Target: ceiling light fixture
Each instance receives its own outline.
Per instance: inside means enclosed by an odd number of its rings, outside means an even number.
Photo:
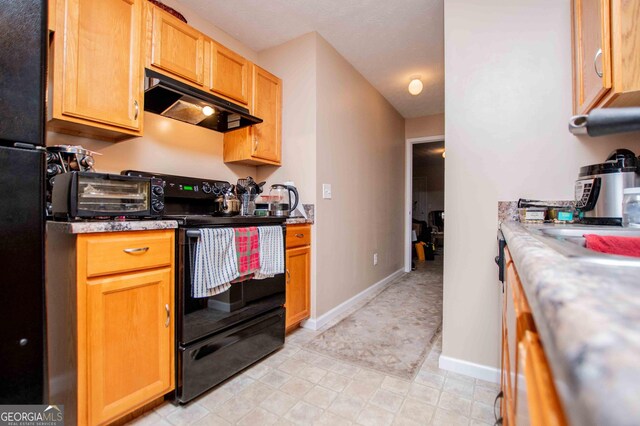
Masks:
[[[206,116],[210,116],[216,111],[210,106],[207,105],[202,108],[202,113]]]
[[[415,96],[421,93],[423,89],[423,84],[420,76],[412,76],[410,80],[410,82],[408,86],[408,90],[410,94]]]

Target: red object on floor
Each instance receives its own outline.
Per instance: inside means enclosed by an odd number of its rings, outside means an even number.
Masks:
[[[583,235],[586,240],[586,248],[603,253],[620,255],[636,257],[640,257],[640,237],[601,236],[594,234],[587,234]]]

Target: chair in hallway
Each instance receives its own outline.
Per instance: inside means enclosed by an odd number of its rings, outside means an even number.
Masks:
[[[432,234],[435,246],[438,247],[443,246],[444,240],[444,210],[433,210],[428,213],[428,223],[432,230]]]

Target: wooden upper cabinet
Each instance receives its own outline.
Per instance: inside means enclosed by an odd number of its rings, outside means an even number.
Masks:
[[[574,0],[573,7],[574,21],[573,26],[574,36],[574,71],[575,87],[574,106],[577,113],[585,112],[594,107],[597,103],[611,88],[611,53],[610,30],[610,0]]]
[[[640,0],[572,0],[573,22],[573,57],[574,79],[574,112],[578,114],[588,113],[591,109],[599,107],[617,107],[640,106],[640,32]]]
[[[253,95],[253,114],[258,117],[264,119],[263,123],[253,126],[255,131],[254,140],[254,151],[253,156],[266,160],[280,162],[281,136],[282,85],[279,78],[259,67],[255,65],[253,81],[254,86]]]
[[[204,35],[170,14],[148,3],[149,11],[147,21],[151,18],[151,37],[150,44],[147,48],[149,66],[158,68],[188,82],[203,86],[205,82],[204,73]]]
[[[50,128],[55,131],[76,134],[114,141],[142,134],[143,87],[142,82],[142,0],[58,0],[56,4],[55,17],[53,76],[53,107]]]
[[[247,128],[225,133],[223,157],[225,162],[234,162],[251,165],[281,165],[282,80],[256,65],[252,65],[251,91],[252,95],[249,104],[252,114],[262,119],[262,123]]]
[[[213,92],[226,97],[243,104],[248,104],[250,95],[250,86],[251,80],[250,67],[251,63],[241,56],[214,41],[211,41],[211,56],[210,77],[211,75],[210,87]]]

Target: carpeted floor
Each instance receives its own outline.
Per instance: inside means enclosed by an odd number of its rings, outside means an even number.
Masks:
[[[417,269],[400,277],[391,283],[379,294],[364,306],[309,342],[307,348],[320,353],[327,354],[369,368],[406,379],[413,378],[422,364],[440,330],[442,322],[442,255],[434,261],[417,262]]]

